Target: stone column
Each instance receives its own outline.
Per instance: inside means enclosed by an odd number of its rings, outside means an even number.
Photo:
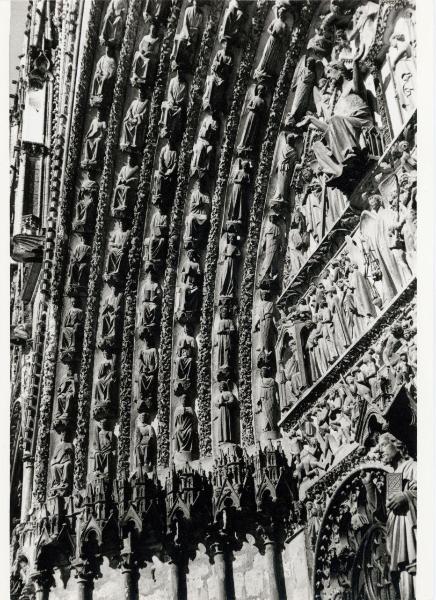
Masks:
[[[218,544],[214,547],[214,560],[216,571],[218,600],[235,600],[235,594],[233,574],[233,566],[232,564],[233,558],[231,550],[222,545]]]
[[[85,558],[78,558],[72,562],[72,569],[76,572],[75,577],[77,581],[77,600],[93,600],[94,579],[99,575],[99,568],[95,560],[91,561]]]
[[[131,546],[131,542],[130,537],[124,541],[124,547],[121,553],[120,569],[124,580],[125,600],[139,600],[139,596],[138,583],[140,575],[139,572],[139,565]]]
[[[269,600],[284,600],[286,596],[283,566],[281,552],[279,545],[273,539],[267,539],[265,542],[265,555],[269,584]]]
[[[52,572],[51,570],[42,570],[44,571],[39,571],[33,574],[31,577],[35,587],[35,600],[49,600],[49,595],[51,587],[55,584]]]
[[[22,490],[21,513],[21,522],[26,522],[27,520],[28,512],[31,506],[32,492],[33,481],[34,465],[34,461],[33,457],[25,456],[23,463],[23,473]]]
[[[185,560],[180,558],[172,559],[170,563],[171,577],[171,600],[187,600],[187,582],[186,578],[187,570],[187,565]]]

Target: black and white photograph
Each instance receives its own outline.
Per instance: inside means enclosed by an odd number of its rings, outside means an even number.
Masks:
[[[435,469],[420,462],[434,453],[433,390],[419,383],[419,375],[434,378],[434,364],[418,361],[418,334],[423,327],[432,341],[432,300],[425,320],[418,323],[420,280],[432,286],[433,233],[418,238],[418,218],[434,220],[436,198],[420,184],[420,163],[431,161],[431,153],[418,152],[419,129],[427,127],[418,107],[418,63],[426,52],[419,40],[415,0],[11,0],[9,30],[9,112],[4,203],[9,194],[9,254],[3,256],[10,282],[9,372],[10,401],[3,400],[10,458],[8,511],[8,582],[11,600],[432,600],[430,588],[417,587],[421,555],[431,556],[432,547],[419,547],[417,528],[434,527],[417,509],[419,478],[427,479],[428,515]],[[418,254],[427,252],[429,263],[419,271]]]

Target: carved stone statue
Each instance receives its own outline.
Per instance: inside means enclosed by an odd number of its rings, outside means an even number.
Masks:
[[[83,181],[79,190],[75,211],[75,217],[73,223],[73,230],[82,233],[89,230],[93,227],[93,222],[95,218],[96,208],[99,190],[99,185],[97,181],[95,181],[95,172],[91,169],[85,172],[85,180]]]
[[[131,234],[130,230],[126,230],[126,224],[122,221],[120,225],[120,228],[112,232],[109,239],[109,245],[106,272],[104,276],[105,281],[110,285],[116,285],[121,283],[126,267],[126,263],[128,256],[128,250]]]
[[[237,244],[237,236],[233,233],[227,233],[227,241],[221,254],[219,263],[221,264],[219,283],[218,288],[220,297],[232,297],[236,294],[237,280],[237,262],[240,256],[240,250]]]
[[[293,145],[296,138],[295,134],[287,133],[285,139],[285,144],[280,151],[276,166],[277,176],[273,202],[287,202],[290,190],[290,181],[297,159],[297,152]]]
[[[250,183],[251,183],[251,175],[250,177],[251,166],[249,161],[238,158],[235,163],[230,181],[232,188],[229,207],[227,217],[227,223],[230,225],[235,224],[240,227],[246,223],[247,212],[248,208]]]
[[[176,452],[180,452],[187,453],[188,457],[194,451],[196,439],[196,429],[197,421],[195,413],[192,407],[188,403],[187,395],[182,395],[180,398],[180,403],[174,411],[174,432],[173,436],[174,444],[174,448]]]
[[[118,337],[118,322],[121,314],[123,294],[119,293],[117,295],[111,294],[104,300],[101,313],[101,334],[99,342],[99,347],[102,349],[106,349],[114,351],[119,342]]]
[[[278,5],[276,12],[276,17],[271,23],[268,28],[269,37],[265,45],[262,56],[254,72],[254,79],[261,81],[277,75],[277,68],[280,66],[283,59],[287,40],[289,34],[289,30],[285,20],[286,14],[286,7]]]
[[[83,156],[81,165],[85,169],[89,168],[93,169],[101,167],[104,156],[105,143],[107,132],[107,125],[103,110],[99,109],[96,115],[92,121],[85,137]]]
[[[52,477],[51,492],[55,494],[64,496],[71,492],[72,484],[73,467],[74,457],[74,448],[73,444],[68,438],[68,434],[66,430],[64,430],[59,433],[59,439],[55,446],[53,455],[50,462],[51,473]]]
[[[106,53],[98,60],[92,85],[90,100],[91,106],[102,107],[106,107],[111,104],[115,81],[117,66],[113,48],[110,46],[106,46]]]
[[[150,237],[144,241],[144,262],[151,262],[158,269],[163,266],[163,262],[165,258],[167,246],[168,218],[166,214],[162,214],[158,209],[153,216],[150,225]]]
[[[144,346],[139,353],[138,360],[139,365],[138,369],[137,390],[137,401],[148,404],[152,399],[155,388],[158,365],[158,352],[156,348],[150,346],[149,336],[144,336]]]
[[[393,585],[401,600],[409,600],[416,597],[415,581],[416,569],[416,519],[417,497],[417,463],[409,456],[404,444],[390,433],[384,433],[378,438],[383,461],[394,468],[394,474],[387,474],[387,504],[388,516],[386,526],[387,535],[386,542],[387,548],[390,558],[390,572]],[[392,481],[392,491],[390,491],[389,481]]]
[[[179,318],[183,317],[189,319],[198,309],[200,298],[200,290],[199,285],[201,277],[201,268],[194,250],[189,248],[187,251],[187,257],[183,265],[181,273],[181,279],[179,303]]]
[[[159,48],[158,27],[155,21],[151,21],[149,33],[144,36],[140,42],[138,50],[135,54],[133,60],[131,80],[132,86],[141,87],[152,83],[155,77],[159,52]]]
[[[265,280],[267,280],[272,283],[277,279],[278,273],[278,260],[282,245],[281,240],[282,234],[279,225],[277,224],[278,216],[276,213],[269,213],[268,220],[264,228],[262,241],[260,247],[262,253],[262,257],[259,272],[259,283]]]
[[[203,22],[203,14],[198,5],[197,0],[191,0],[191,5],[186,8],[183,19],[182,27],[179,34],[176,37],[171,58],[177,66],[191,66],[199,39],[201,29]]]
[[[233,60],[230,50],[228,41],[224,38],[222,42],[222,49],[217,52],[214,58],[211,68],[211,73],[207,76],[205,90],[203,97],[203,109],[215,114],[226,111],[226,97],[227,85],[230,74],[232,68]]]
[[[170,208],[174,192],[177,166],[177,152],[174,139],[170,137],[166,145],[162,147],[159,157],[159,164],[158,168],[155,172],[154,177],[153,203],[160,207],[165,213]]]
[[[139,180],[139,165],[136,164],[136,160],[133,155],[128,155],[127,164],[122,167],[119,173],[117,182],[114,193],[114,198],[112,212],[112,217],[120,219],[124,219],[130,216],[135,199],[135,195]]]
[[[168,90],[167,100],[162,103],[162,109],[160,122],[161,136],[171,138],[175,141],[179,141],[182,135],[188,100],[188,86],[180,70],[177,70],[175,77],[171,79]]]
[[[234,43],[238,41],[242,32],[244,18],[244,14],[240,8],[240,2],[237,0],[230,0],[229,5],[224,15],[219,35],[221,43],[225,40],[228,40]]]
[[[126,19],[127,18],[128,4],[127,0],[111,0],[107,8],[100,37],[100,44],[119,46],[122,41]]]
[[[135,423],[135,463],[136,471],[140,476],[143,472],[147,473],[152,472],[156,462],[156,434],[152,425],[147,423],[148,418],[148,414],[144,412],[138,414]]]
[[[182,346],[177,352],[174,363],[174,393],[179,396],[188,393],[194,385],[195,377],[195,363],[191,346]]]
[[[156,280],[155,272],[152,263],[146,263],[145,268],[146,276],[143,289],[142,296],[141,312],[139,333],[141,338],[148,333],[153,334],[159,322],[160,312],[160,307],[162,292],[160,285]]]
[[[185,248],[192,244],[192,245],[196,246],[203,242],[207,235],[210,199],[209,195],[205,192],[204,187],[200,180],[197,185],[192,191],[190,199],[189,212],[185,220],[185,227],[184,240]]]
[[[111,356],[109,352],[105,349],[104,354],[104,359],[100,364],[98,369],[96,385],[95,386],[95,400],[96,404],[107,404],[111,402],[111,398],[114,396],[115,386],[115,356]]]
[[[291,277],[296,275],[306,261],[307,253],[309,246],[308,232],[306,226],[306,220],[303,213],[298,209],[293,213],[290,225],[290,230],[288,236],[288,251],[287,255],[289,260],[289,272]]]
[[[255,313],[253,315],[253,333],[259,332],[258,341],[255,346],[258,351],[263,349],[269,352],[273,352],[276,343],[277,331],[274,319],[275,310],[273,301],[271,299],[271,294],[269,291],[260,289],[260,300],[257,305]]]
[[[383,305],[388,302],[402,289],[404,282],[400,269],[391,248],[395,244],[390,238],[389,228],[392,224],[392,211],[383,207],[381,196],[377,195],[372,195],[369,199],[370,210],[364,210],[361,215],[360,228],[363,238],[369,249],[374,255],[381,273],[382,293]]]
[[[313,57],[305,56],[301,60],[302,64],[297,68],[297,72],[295,76],[295,83],[293,83],[292,87],[295,91],[290,111],[286,117],[286,124],[293,124],[304,116],[308,108],[310,107],[312,98],[314,94],[314,88],[316,80],[316,61]]]
[[[94,447],[94,475],[97,477],[113,477],[116,465],[116,456],[117,442],[116,437],[112,429],[112,426],[108,419],[102,419],[99,426],[96,427],[96,431]]]
[[[342,62],[332,62],[326,69],[326,74],[332,85],[334,85],[339,93],[339,97],[335,105],[332,116],[325,122],[318,119],[312,115],[307,115],[299,125],[310,123],[324,133],[323,141],[314,141],[312,148],[321,170],[328,175],[327,185],[340,188],[350,174],[343,168],[347,165],[353,163],[353,169],[361,161],[361,147],[359,139],[363,128],[371,126],[373,122],[372,115],[366,100],[366,90],[362,81],[357,58],[353,62],[353,80],[347,81],[347,72]]]
[[[142,149],[145,141],[145,133],[147,122],[146,120],[148,112],[148,101],[146,97],[145,89],[141,87],[139,91],[139,97],[133,100],[128,109],[123,121],[120,139],[120,148],[124,151],[138,151]]]
[[[254,95],[247,104],[245,111],[246,115],[240,141],[238,148],[238,154],[251,153],[257,148],[259,141],[260,130],[264,122],[266,110],[266,103],[265,101],[266,89],[263,85],[259,84],[255,87]]]
[[[233,363],[234,339],[236,332],[236,328],[231,316],[229,308],[226,306],[221,306],[219,312],[219,318],[217,330],[216,329],[218,352],[218,361],[217,365],[218,369],[218,373],[222,372],[227,374],[234,371]]]
[[[70,365],[67,368],[67,373],[62,378],[57,390],[57,405],[55,417],[55,422],[63,422],[64,426],[68,425],[71,413],[74,406],[75,398],[78,387],[77,376],[74,375]]]
[[[215,118],[210,115],[207,115],[202,122],[196,142],[194,143],[190,169],[190,176],[192,177],[197,176],[199,180],[205,179],[213,165],[214,153],[214,148],[211,142],[213,142],[218,129],[218,124]]]
[[[91,247],[84,243],[81,238],[78,243],[74,248],[71,254],[71,261],[69,267],[69,277],[68,294],[73,296],[81,293],[86,290],[88,274],[89,260],[91,253]]]
[[[239,403],[236,397],[229,389],[228,383],[222,380],[219,384],[219,395],[215,405],[218,413],[216,417],[217,423],[217,440],[218,444],[229,443],[238,443],[237,420],[237,415],[239,407]]]
[[[304,169],[302,174],[306,184],[304,194],[301,203],[301,207],[300,209],[305,218],[306,224],[306,230],[313,238],[317,244],[321,241],[323,233],[323,220],[324,218],[322,204],[322,187],[316,175],[309,169]]]
[[[73,296],[71,299],[71,307],[65,312],[64,324],[62,333],[61,354],[61,360],[65,363],[74,361],[78,359],[78,355],[83,334],[83,330],[84,316],[83,311],[79,306],[79,302],[77,298]]]
[[[172,0],[145,0],[143,11],[144,22],[147,23],[150,21],[159,23],[160,22],[164,22],[168,17],[171,8]]]
[[[258,406],[257,413],[260,413],[262,418],[262,432],[265,434],[273,434],[278,432],[278,422],[280,417],[279,400],[276,380],[270,376],[269,368],[263,367],[260,371],[259,387],[257,405]]]

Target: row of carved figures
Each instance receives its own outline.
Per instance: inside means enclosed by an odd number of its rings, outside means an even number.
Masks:
[[[196,412],[193,407],[196,388],[196,369],[197,347],[195,332],[199,322],[202,291],[203,261],[203,251],[207,240],[209,228],[211,196],[213,189],[213,173],[216,160],[216,150],[219,132],[228,110],[228,96],[230,79],[234,70],[235,54],[243,36],[247,17],[239,2],[231,1],[223,17],[219,35],[220,46],[212,60],[210,70],[206,80],[202,103],[203,114],[197,137],[193,147],[189,173],[192,184],[188,195],[189,199],[188,212],[183,225],[183,248],[181,252],[179,275],[179,283],[176,290],[175,327],[177,334],[173,351],[174,355],[172,370],[172,391],[177,403],[171,414],[173,449],[177,457],[190,460],[198,451],[198,437]]]
[[[220,115],[227,111],[226,92],[233,62],[231,47],[243,31],[244,14],[237,2],[230,2],[221,27],[220,36],[221,49],[215,54],[203,97],[203,109],[209,113],[203,119],[193,151],[189,175],[196,178],[196,183],[190,194],[189,211],[185,220],[183,237],[184,249],[177,292],[175,316],[181,328],[174,350],[173,393],[180,401],[173,414],[173,432],[174,450],[188,457],[192,456],[196,446],[196,416],[193,408],[196,386],[196,357],[197,351],[194,333],[200,317],[202,274],[202,250],[208,231],[211,183],[210,177],[215,158],[215,144]],[[238,265],[241,254],[240,241],[247,228],[252,165],[251,161],[259,150],[260,135],[267,109],[267,93],[277,75],[276,69],[284,57],[285,43],[289,35],[286,3],[280,2],[274,8],[275,16],[267,31],[268,37],[261,57],[253,75],[255,86],[251,97],[245,105],[240,136],[230,179],[230,199],[220,244],[218,292],[219,300],[218,343],[218,364],[219,396],[214,405],[214,437],[218,443],[236,443],[239,438],[237,423],[238,401],[232,390],[236,374],[233,363],[236,326],[233,320],[237,287]]]
[[[67,495],[71,493],[74,458],[73,438],[76,418],[80,356],[83,339],[85,313],[82,307],[87,294],[89,271],[92,251],[91,247],[95,224],[99,194],[99,177],[103,168],[108,126],[107,122],[112,101],[117,71],[117,54],[122,43],[127,18],[128,4],[126,0],[111,0],[106,9],[100,35],[100,44],[107,49],[97,62],[92,82],[89,103],[97,110],[84,137],[81,164],[83,175],[77,196],[72,227],[74,233],[67,278],[66,294],[69,304],[65,309],[60,344],[60,361],[66,365],[57,390],[52,426],[59,435],[51,457],[51,495]],[[120,145],[124,151],[129,152],[126,165],[120,171],[114,193],[113,214],[120,217],[119,229],[111,233],[104,278],[114,289],[103,303],[101,331],[98,342],[100,348],[105,352],[109,362],[113,361],[116,323],[119,317],[121,296],[118,287],[126,266],[129,236],[124,219],[128,217],[127,210],[139,178],[138,158],[135,153],[143,148],[147,103],[145,89],[141,88],[137,99],[133,100],[123,121]],[[98,429],[94,457],[94,471],[102,474],[109,466],[110,459],[106,457],[106,448],[113,433],[108,431],[109,404],[103,402],[96,406],[94,412],[103,419]],[[103,399],[107,390],[113,391],[107,374],[108,366],[105,361],[99,368],[96,396]]]
[[[307,389],[323,376],[336,361],[367,331],[393,298],[405,288],[412,278],[414,271],[416,222],[415,187],[415,175],[410,173],[406,178],[402,174],[401,211],[381,207],[382,198],[379,194],[369,198],[370,211],[363,211],[359,230],[348,239],[343,250],[333,259],[298,303],[288,307],[279,320],[272,294],[268,289],[260,289],[253,318],[254,358],[259,374],[258,402],[260,406],[271,406],[270,415],[265,424],[266,430],[276,430],[280,412],[279,407],[285,411],[296,402]],[[408,213],[408,219],[403,218],[402,209]]]

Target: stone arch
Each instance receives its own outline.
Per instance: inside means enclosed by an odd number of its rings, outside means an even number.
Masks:
[[[344,479],[328,502],[321,522],[315,548],[313,578],[313,600],[393,600],[396,596],[390,579],[385,526],[387,516],[385,506],[385,477],[388,470],[377,464],[368,464],[355,470]],[[308,515],[308,526],[312,517]]]

